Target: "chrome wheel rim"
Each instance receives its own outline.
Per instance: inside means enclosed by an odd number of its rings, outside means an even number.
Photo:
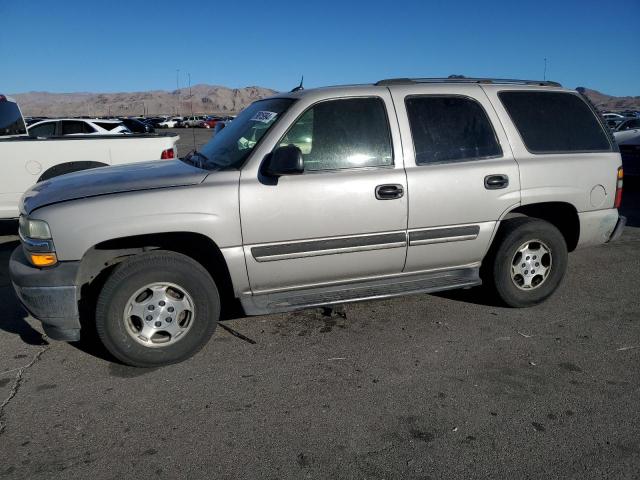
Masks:
[[[515,286],[522,290],[530,291],[539,288],[546,281],[550,274],[552,266],[552,256],[551,249],[543,242],[539,240],[531,240],[524,243],[516,250],[511,263],[511,279]]]
[[[124,310],[123,319],[126,331],[136,342],[147,347],[155,348],[169,346],[184,338],[186,333],[191,329],[195,318],[195,305],[193,299],[185,289],[176,284],[159,282],[146,285],[135,292],[128,300]]]

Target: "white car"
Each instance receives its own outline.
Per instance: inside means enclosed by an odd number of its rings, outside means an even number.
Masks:
[[[177,157],[176,144],[180,137],[174,133],[140,135],[93,135],[89,134],[65,136],[56,135],[57,129],[65,120],[44,121],[38,123],[49,129],[34,136],[32,128],[29,135],[18,104],[11,98],[0,94],[0,159],[2,159],[2,174],[0,178],[0,219],[18,218],[19,212],[18,206],[21,197],[34,183],[45,181],[57,176],[85,169],[153,160],[170,160]],[[154,163],[149,163],[147,168],[154,171]],[[97,123],[108,123],[99,119]],[[119,123],[110,120],[110,124]],[[96,122],[92,120],[86,124]]]
[[[76,135],[104,135],[127,134],[132,132],[120,121],[116,120],[88,119],[71,119],[65,118],[61,119],[43,120],[28,127],[28,132],[31,137],[46,137]]]
[[[158,126],[160,128],[175,128],[181,121],[182,123],[182,118],[180,117],[172,117],[174,118],[169,118],[159,123]]]

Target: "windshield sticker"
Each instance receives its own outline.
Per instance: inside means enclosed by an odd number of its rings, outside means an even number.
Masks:
[[[274,112],[264,111],[258,111],[251,120],[254,121],[258,121],[264,123],[268,123],[274,119],[278,114]]]

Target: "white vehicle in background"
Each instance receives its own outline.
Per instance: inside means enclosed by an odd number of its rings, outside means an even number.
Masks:
[[[62,118],[58,119],[45,120],[35,123],[28,127],[28,132],[31,137],[45,137],[75,135],[109,135],[126,134],[133,133],[119,120],[83,119]]]
[[[11,98],[0,94],[0,157],[2,164],[2,174],[0,178],[0,219],[18,218],[18,206],[21,196],[34,184],[64,174],[91,168],[153,160],[172,159],[177,157],[176,144],[180,137],[174,133],[126,135],[120,134],[99,134],[95,132],[75,132],[57,135],[59,127],[63,133],[66,119],[60,120],[38,122],[42,124],[47,123],[48,131],[33,131],[35,124],[27,131],[23,117],[17,103]],[[91,123],[120,124],[116,121],[75,119],[74,122],[83,122],[82,128]],[[149,168],[154,170],[154,163],[149,163]]]
[[[175,128],[182,122],[182,118],[180,117],[174,117],[166,119],[158,124],[158,128]]]

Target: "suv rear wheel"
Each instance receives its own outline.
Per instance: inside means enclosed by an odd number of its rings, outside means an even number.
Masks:
[[[220,310],[220,301],[216,286],[210,275],[201,265],[185,255],[166,251],[155,251],[137,255],[119,265],[108,279],[99,295],[96,311],[96,327],[99,337],[106,347],[116,358],[129,365],[141,367],[159,366],[183,361],[198,352],[207,342],[216,328]]]
[[[498,233],[493,254],[489,255],[485,271],[484,280],[497,294],[502,301],[512,307],[525,307],[541,303],[554,293],[563,279],[567,266],[568,254],[565,239],[559,230],[550,223],[540,219],[523,217],[506,220]]]

